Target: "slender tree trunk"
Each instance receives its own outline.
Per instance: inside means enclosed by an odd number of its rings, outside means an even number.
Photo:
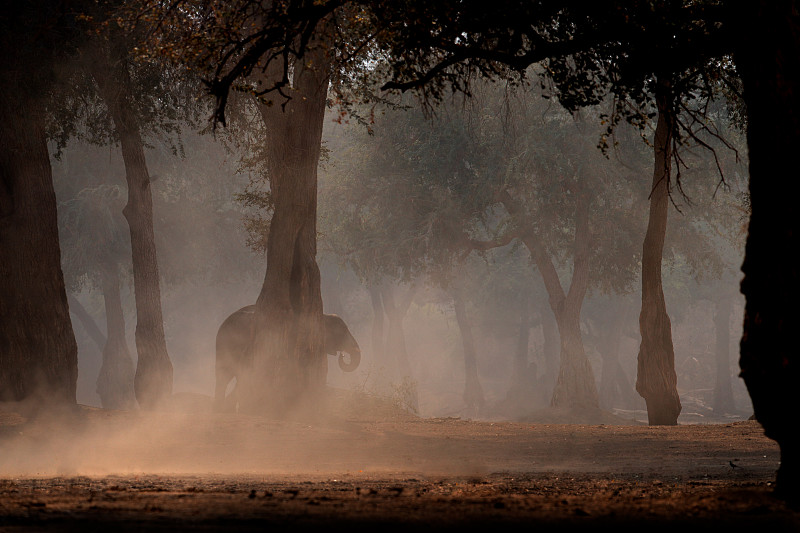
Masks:
[[[642,268],[642,307],[639,320],[641,336],[638,364],[636,391],[646,400],[649,425],[676,425],[682,407],[677,391],[677,378],[674,367],[674,351],[671,333],[671,322],[667,313],[662,284],[662,259],[668,214],[674,116],[668,100],[668,87],[661,86],[657,96],[658,116],[654,142],[654,170],[650,201],[649,221],[643,245]]]
[[[172,396],[173,369],[167,350],[163,325],[159,274],[153,226],[153,208],[149,177],[138,120],[134,110],[129,89],[132,83],[127,65],[127,51],[113,45],[110,54],[105,52],[101,43],[95,43],[95,48],[89,51],[89,67],[112,117],[120,141],[128,188],[128,201],[123,211],[130,230],[137,321],[135,336],[138,359],[134,381],[136,398],[143,409],[154,409]]]
[[[369,291],[373,312],[373,317],[371,335],[372,357],[375,362],[380,362],[385,364],[384,339],[384,310],[380,288],[370,284]]]
[[[465,368],[465,388],[463,397],[469,411],[477,414],[484,407],[485,403],[484,393],[479,380],[477,368],[477,360],[475,346],[470,322],[467,316],[466,309],[462,296],[458,290],[454,289],[451,293],[453,299],[454,309],[460,333],[463,348]]]
[[[0,58],[0,86],[4,95],[0,100],[0,112],[4,118],[0,126],[0,401],[36,400],[51,405],[76,405],[77,345],[71,324],[61,264],[57,224],[56,201],[46,140],[43,104],[17,85],[23,65],[16,65],[19,71],[6,72],[6,61],[18,62],[21,58]]]
[[[558,377],[560,342],[558,336],[558,330],[554,315],[547,302],[541,301],[539,312],[541,319],[543,338],[543,348],[545,364],[545,381],[551,389],[547,391],[547,398],[552,398],[552,390],[555,386]]]
[[[520,320],[516,347],[512,367],[512,372],[511,381],[507,397],[515,402],[522,400],[524,395],[523,391],[530,390],[535,384],[529,380],[536,379],[536,375],[529,371],[530,364],[528,358],[530,342],[531,317],[530,308],[530,296],[525,292],[521,293]]]
[[[797,332],[800,327],[800,270],[794,254],[800,247],[800,219],[797,215],[797,200],[800,196],[800,180],[797,176],[796,151],[800,141],[800,39],[799,3],[795,0],[765,1],[736,4],[735,11],[739,26],[733,34],[741,36],[735,55],[736,64],[742,78],[747,109],[751,215],[742,270],[744,275],[740,288],[745,297],[744,328],[740,349],[741,374],[753,403],[755,417],[764,428],[765,434],[780,445],[781,459],[776,480],[776,491],[780,496],[798,502],[800,498],[800,413],[798,409],[798,388],[800,384],[800,353],[798,349]]]
[[[606,409],[610,409],[618,398],[619,384],[618,370],[620,367],[619,356],[622,334],[622,329],[625,318],[625,306],[618,302],[611,304],[605,310],[608,315],[609,322],[604,323],[600,338],[601,342],[602,369],[599,392],[600,406]]]
[[[327,362],[324,351],[323,310],[320,282],[320,273],[316,260],[317,176],[329,76],[330,62],[323,47],[314,47],[302,60],[294,63],[292,99],[284,105],[258,105],[268,131],[266,142],[267,162],[274,207],[267,249],[267,268],[263,285],[256,304],[255,319],[257,326],[251,355],[252,369],[242,381],[240,406],[245,412],[283,416],[287,410],[300,405],[313,405],[316,397],[324,388],[327,375]],[[277,75],[273,67],[266,75],[270,81]]]
[[[106,337],[99,328],[98,325],[78,299],[71,294],[68,294],[68,301],[70,313],[74,314],[80,321],[88,335],[95,344],[101,354],[106,344]]]
[[[730,318],[732,310],[730,297],[726,295],[715,301],[715,314],[714,319],[716,343],[716,381],[714,391],[713,407],[714,411],[720,413],[731,412],[735,410],[730,375]]]
[[[102,266],[102,287],[105,306],[107,326],[107,341],[103,349],[103,359],[97,380],[96,391],[101,400],[102,407],[110,409],[127,410],[135,408],[136,404],[134,389],[135,369],[127,346],[124,315],[121,300],[118,267],[112,263]]]

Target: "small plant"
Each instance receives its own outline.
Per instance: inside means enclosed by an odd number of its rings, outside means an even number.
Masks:
[[[417,402],[418,395],[417,392],[417,381],[408,376],[404,376],[399,383],[391,383],[392,393],[391,399],[393,404],[418,416],[419,412]]]

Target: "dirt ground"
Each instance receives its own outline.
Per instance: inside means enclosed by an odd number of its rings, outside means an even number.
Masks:
[[[581,529],[603,527],[630,530],[706,529],[800,531],[800,514],[772,496],[772,484],[779,461],[778,449],[755,421],[651,427],[601,411],[566,412],[550,409],[531,414],[522,421],[476,421],[453,418],[419,418],[375,398],[334,390],[316,412],[281,420],[212,412],[208,398],[184,396],[162,413],[110,411],[82,406],[76,412],[36,415],[15,404],[0,404],[0,531],[137,531],[146,530],[249,531],[289,527],[294,531],[328,528],[357,531],[444,530]]]

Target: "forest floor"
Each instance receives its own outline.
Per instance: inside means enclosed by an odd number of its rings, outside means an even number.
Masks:
[[[582,529],[601,527],[648,531],[721,529],[736,530],[800,531],[800,513],[774,497],[772,487],[780,452],[756,421],[652,427],[605,412],[542,410],[515,422],[416,417],[386,402],[361,394],[330,391],[330,399],[313,414],[280,420],[211,411],[209,398],[186,396],[164,412],[112,411],[82,406],[75,412],[37,416],[14,404],[0,404],[0,531],[139,531],[144,530],[251,531],[290,527],[293,532],[321,527],[357,531],[443,530]]]

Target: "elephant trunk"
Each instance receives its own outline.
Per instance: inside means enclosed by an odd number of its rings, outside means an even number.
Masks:
[[[360,350],[356,347],[354,348],[350,348],[350,351],[344,352],[338,352],[338,364],[341,370],[347,372],[351,372],[356,370],[360,364],[361,356]],[[349,362],[346,362],[344,354],[346,352],[349,356]]]

